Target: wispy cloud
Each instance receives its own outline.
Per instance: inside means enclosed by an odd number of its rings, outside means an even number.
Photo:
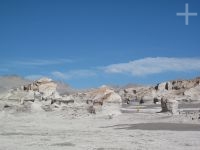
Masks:
[[[25,59],[12,60],[6,59],[8,60],[0,60],[0,73],[12,72],[13,70],[20,69],[33,69],[46,66],[54,66],[52,65],[56,66],[63,65],[71,63],[73,63],[77,60],[67,59],[60,58],[52,59],[31,59],[23,58]]]
[[[24,78],[31,80],[35,80],[45,77],[43,75],[29,75]]]
[[[163,57],[159,57],[151,58],[153,57],[149,57],[147,58],[141,59],[128,62],[129,63],[122,63],[109,65],[105,67],[103,67],[103,70],[107,73],[129,73],[135,76],[139,76],[143,75],[143,76],[151,74],[156,74],[166,72],[170,72],[174,71],[179,72],[198,71],[200,71],[200,59],[198,58],[175,58]]]
[[[57,71],[55,71],[50,74],[54,75],[52,76],[58,79],[68,79],[69,78],[67,74]]]
[[[72,70],[67,72],[63,72],[57,71],[52,72],[52,76],[58,79],[65,79],[65,80],[77,78],[84,78],[96,76],[96,72],[94,70],[90,70],[83,69],[79,70]]]
[[[34,60],[19,61],[15,61],[13,62],[17,65],[32,66],[40,66],[51,65],[55,65],[67,63],[71,63],[74,61],[70,59],[53,59],[49,60],[45,59],[32,59]]]

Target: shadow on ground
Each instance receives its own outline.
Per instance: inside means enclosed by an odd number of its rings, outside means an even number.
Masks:
[[[198,124],[187,124],[171,123],[162,123],[159,122],[155,123],[147,123],[131,124],[122,124],[111,126],[101,127],[104,128],[109,128],[111,127],[115,129],[119,129],[134,130],[161,130],[178,131],[200,131],[200,125]]]

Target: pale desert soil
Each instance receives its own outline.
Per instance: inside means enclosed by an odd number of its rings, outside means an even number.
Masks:
[[[159,150],[157,149],[166,150],[200,150],[200,122],[197,120],[192,120],[191,117],[184,114],[173,116],[168,113],[157,113],[150,111],[151,112],[128,113],[124,113],[118,116],[110,117],[100,114],[87,116],[87,115],[76,117],[67,116],[64,111],[46,112],[22,113],[13,114],[2,111],[0,114],[0,150],[67,150],[65,149],[74,150],[148,150]]]

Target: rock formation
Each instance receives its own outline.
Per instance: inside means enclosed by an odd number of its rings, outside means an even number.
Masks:
[[[57,90],[57,83],[48,78],[43,78],[41,79],[34,82],[20,87],[15,89],[11,89],[10,91],[5,93],[0,96],[1,102],[6,102],[6,107],[9,106],[14,102],[16,103],[15,107],[18,109],[22,109],[26,111],[30,108],[33,112],[38,111],[64,110],[68,113],[78,115],[77,113],[81,114],[86,112],[83,111],[87,111],[93,114],[104,112],[104,114],[113,115],[120,113],[120,108],[122,100],[121,98],[114,90],[107,87],[103,87],[96,89],[91,90],[81,93],[80,92],[68,95],[60,95]]]
[[[121,97],[113,90],[107,87],[100,87],[100,88],[89,91],[85,93],[84,94],[84,101],[85,99],[87,104],[88,110],[89,112],[96,113],[102,112],[109,115],[113,115],[120,114],[120,109],[122,101]]]
[[[68,94],[64,95],[60,95],[57,90],[58,84],[50,79],[48,78],[43,78],[41,79],[17,88],[13,88],[6,92],[0,94],[0,109],[10,110],[11,108],[15,108],[25,110],[30,109],[35,110],[39,110],[38,107],[45,111],[58,110],[63,110],[71,114],[84,113],[88,112],[94,114],[104,114],[113,115],[120,114],[121,103],[129,103],[133,101],[139,104],[146,103],[144,104],[161,103],[162,112],[168,111],[174,114],[177,112],[178,107],[178,103],[184,102],[199,101],[200,99],[200,78],[189,80],[177,80],[160,83],[155,86],[130,86],[126,88],[113,88],[105,86],[100,87],[100,88],[81,91],[74,91],[71,93],[64,92],[63,90],[61,91]]]
[[[30,84],[26,85],[23,87],[24,91],[31,91],[38,92],[43,96],[41,97],[45,99],[52,96],[54,96],[56,99],[56,96],[58,96],[57,98],[59,98],[59,96],[56,90],[57,86],[58,85],[51,80],[52,79],[47,78],[43,78],[41,79],[40,79]]]
[[[153,88],[149,86],[138,86],[134,87],[130,87],[126,89],[120,89],[119,92],[118,92],[121,97],[123,102],[127,103],[127,102],[129,103],[131,101],[138,102],[138,103],[142,102],[146,103],[147,102],[151,102],[152,104],[153,98],[154,100],[156,90]]]
[[[166,98],[162,97],[161,100],[161,108],[162,108],[161,112],[171,112],[173,114],[177,114],[178,110],[178,101],[174,100],[170,100]]]
[[[27,107],[31,109],[35,108],[36,105],[42,109],[42,107],[44,107],[47,105],[51,104],[51,101],[55,99],[59,99],[60,97],[61,96],[57,93],[56,88],[57,85],[50,79],[46,78],[42,78],[42,79],[35,81],[32,83],[22,86],[18,88],[12,89],[7,92],[4,93],[0,95],[1,102],[5,102],[7,104],[11,104],[15,103],[16,104],[15,106],[20,108],[24,106],[25,107]]]

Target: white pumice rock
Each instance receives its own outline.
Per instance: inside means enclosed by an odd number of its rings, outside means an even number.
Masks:
[[[161,98],[161,108],[162,108],[161,112],[171,112],[173,114],[177,114],[178,112],[178,101],[176,100],[170,100],[166,98]]]

